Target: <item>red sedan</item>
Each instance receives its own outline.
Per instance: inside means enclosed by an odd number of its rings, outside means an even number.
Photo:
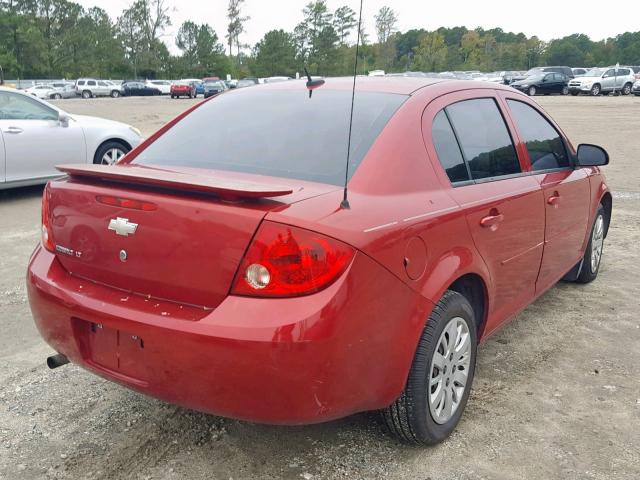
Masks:
[[[179,98],[183,96],[191,98],[196,98],[196,88],[195,84],[186,82],[178,82],[172,84],[170,88],[170,92],[171,98]]]
[[[391,431],[407,442],[430,444],[443,440],[458,424],[473,381],[477,345],[561,279],[587,283],[597,276],[612,209],[611,195],[598,166],[608,163],[607,152],[593,145],[574,146],[533,100],[509,87],[473,82],[404,78],[358,78],[355,98],[349,167],[346,171],[352,79],[329,79],[309,93],[301,80],[236,91],[200,104],[171,122],[113,167],[75,165],[59,167],[70,176],[49,183],[43,194],[42,243],[35,249],[28,267],[28,294],[35,322],[43,338],[60,354],[48,358],[51,368],[70,360],[103,377],[164,400],[213,414],[274,424],[301,424],[325,421],[368,410],[381,410]],[[202,126],[221,118],[226,120],[203,134]]]

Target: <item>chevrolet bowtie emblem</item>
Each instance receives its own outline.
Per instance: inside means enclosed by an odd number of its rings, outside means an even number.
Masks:
[[[118,217],[115,219],[111,219],[109,223],[108,229],[116,232],[117,235],[125,236],[134,235],[139,224],[129,222],[127,218]]]

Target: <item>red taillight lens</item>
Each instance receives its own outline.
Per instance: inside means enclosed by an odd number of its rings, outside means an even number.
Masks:
[[[314,232],[291,226],[268,222],[264,222],[260,227],[241,264],[233,285],[232,294],[266,297],[284,297],[305,295],[316,292],[328,286],[339,277],[349,265],[355,253],[353,248],[339,241]]]
[[[96,201],[103,204],[124,208],[134,209],[146,211],[153,211],[157,209],[157,205],[153,203],[130,199],[112,196],[107,196],[101,195],[96,197]]]
[[[41,241],[44,248],[52,252],[55,252],[55,248],[52,235],[51,228],[51,221],[49,208],[50,198],[50,193],[48,185],[43,189],[42,210]]]

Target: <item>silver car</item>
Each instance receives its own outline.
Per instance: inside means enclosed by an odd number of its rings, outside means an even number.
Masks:
[[[607,94],[611,92],[617,91],[625,95],[630,94],[635,80],[634,73],[629,67],[617,67],[613,66],[604,68],[594,68],[590,70],[583,76],[572,79],[568,85],[570,94],[575,96],[581,93],[588,94],[596,96],[602,93]]]
[[[55,100],[62,99],[75,98],[77,95],[76,90],[74,84],[68,84],[61,87],[55,87],[49,94],[49,99],[53,99]]]
[[[133,127],[119,122],[88,116],[69,114],[55,106],[22,92],[12,89],[0,87],[0,189],[44,183],[50,179],[62,175],[54,166],[66,163],[111,164],[119,160],[130,150],[141,142],[140,132]]]

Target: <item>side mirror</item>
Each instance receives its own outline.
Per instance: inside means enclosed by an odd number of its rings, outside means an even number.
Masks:
[[[69,125],[70,118],[69,117],[66,113],[62,112],[60,112],[58,116],[58,120],[60,125],[65,128],[67,128]]]
[[[577,151],[577,158],[579,166],[601,166],[609,164],[609,155],[602,147],[590,144],[579,144]]]

